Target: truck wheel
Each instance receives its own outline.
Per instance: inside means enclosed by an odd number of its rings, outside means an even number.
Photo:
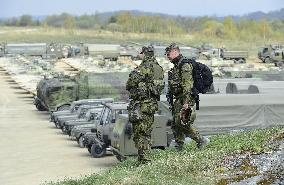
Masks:
[[[238,62],[242,64],[245,63],[246,63],[244,59],[239,59]]]
[[[70,106],[71,105],[66,105],[68,104],[64,105],[63,105],[57,108],[57,111],[69,110]]]
[[[274,66],[278,67],[282,67],[283,66],[283,62],[278,62],[274,64],[276,65]]]
[[[259,90],[257,86],[255,85],[249,85],[248,89],[248,93],[251,94],[258,94],[259,92]]]
[[[227,84],[226,89],[226,94],[238,94],[238,90],[236,84],[235,83],[231,83],[231,82]]]
[[[88,151],[91,155],[91,146],[88,146]]]
[[[80,148],[84,148],[85,147],[83,141],[83,136],[80,136],[78,140],[78,143]]]
[[[266,58],[265,58],[264,62],[268,64],[269,63],[271,62],[270,58],[268,57]]]
[[[94,143],[91,147],[91,154],[94,158],[98,158],[103,157],[106,153],[106,148],[103,146],[98,145],[100,144]]]

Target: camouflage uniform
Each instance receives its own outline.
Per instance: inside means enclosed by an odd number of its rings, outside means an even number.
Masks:
[[[184,56],[180,55],[171,61],[175,66],[169,71],[169,75],[168,84],[169,85],[168,89],[174,101],[172,107],[173,121],[172,128],[177,146],[178,149],[182,149],[184,144],[185,136],[189,136],[200,145],[203,141],[203,138],[193,126],[193,124],[196,118],[196,112],[195,98],[192,94],[192,89],[194,81],[192,74],[193,66],[189,63],[185,63],[181,64],[183,57]],[[188,103],[189,105],[188,115],[184,116],[184,110],[182,110],[184,103]]]
[[[163,80],[159,80],[159,75],[163,77],[164,72],[161,66],[157,62],[153,54],[149,55],[145,52],[145,56],[140,66],[135,69],[129,76],[127,83],[126,88],[129,91],[129,95],[131,100],[128,107],[129,113],[129,120],[133,126],[133,133],[134,135],[133,140],[138,151],[138,160],[142,162],[147,160],[144,155],[150,150],[151,146],[151,138],[152,126],[154,122],[154,114],[158,109],[158,103],[160,95],[164,86]]]

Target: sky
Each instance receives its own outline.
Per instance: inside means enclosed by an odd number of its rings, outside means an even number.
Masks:
[[[19,16],[26,14],[36,16],[58,14],[65,12],[73,15],[92,14],[96,12],[100,13],[105,12],[123,10],[139,10],[147,12],[164,13],[173,15],[192,16],[206,16],[204,15],[213,16],[242,15],[257,11],[262,11],[266,13],[270,11],[277,10],[284,8],[284,0],[0,0],[0,17],[8,17]]]

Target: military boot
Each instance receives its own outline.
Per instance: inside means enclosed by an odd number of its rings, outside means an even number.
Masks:
[[[203,149],[204,148],[209,144],[210,140],[208,138],[202,137],[198,143],[197,141],[197,146],[199,149]]]
[[[177,151],[182,151],[184,148],[184,143],[176,143],[175,147]]]
[[[139,151],[138,149],[138,162],[141,164],[145,164],[151,162],[151,160],[146,158],[144,151]]]

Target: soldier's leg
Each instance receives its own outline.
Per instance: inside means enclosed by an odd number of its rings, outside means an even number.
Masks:
[[[189,120],[189,122],[186,127],[186,136],[188,136],[196,142],[198,147],[201,148],[204,143],[205,139],[204,141],[203,135],[202,137],[197,130],[193,125],[196,118],[196,112],[195,107],[194,105],[191,109],[191,114]]]
[[[133,133],[134,135],[133,140],[138,151],[138,160],[140,161],[146,159],[145,156],[147,152],[151,149],[151,138],[152,126],[154,121],[154,117],[153,113],[152,115],[142,113],[141,115],[141,119],[138,123],[133,125]]]
[[[174,136],[177,146],[178,149],[182,149],[182,148],[184,144],[185,135],[184,134],[184,129],[183,129],[181,124],[180,113],[182,106],[179,100],[176,100],[174,103],[173,119],[173,123],[172,128]]]
[[[150,151],[151,147],[152,144],[151,139],[152,126],[154,122],[154,114],[146,114],[142,113],[141,115],[143,123],[143,127],[141,127],[141,132],[140,130],[141,136],[141,144],[138,149],[138,160],[143,162],[144,161],[148,161],[146,158],[146,154]]]

